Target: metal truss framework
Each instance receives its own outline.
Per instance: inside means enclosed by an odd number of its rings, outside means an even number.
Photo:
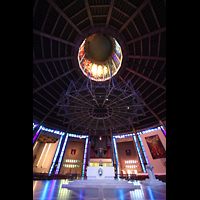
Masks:
[[[139,123],[138,117],[146,115],[143,108],[146,105],[139,91],[135,91],[132,84],[130,80],[126,82],[118,83],[117,80],[113,78],[106,82],[95,82],[89,79],[89,78],[81,85],[72,81],[71,81],[67,91],[63,91],[57,103],[58,108],[57,116],[63,116],[63,124],[70,123],[72,130],[80,130],[84,133],[86,132],[94,135],[99,134],[107,134],[111,126],[116,132],[130,130],[130,126],[132,126],[132,124]]]
[[[113,0],[109,1],[101,0],[77,0],[71,1],[55,0],[34,0],[33,3],[33,119],[39,124],[65,131],[69,126],[69,131],[72,132],[71,120],[67,125],[67,116],[64,125],[62,117],[57,117],[58,108],[57,103],[62,92],[67,90],[71,79],[82,84],[85,78],[78,66],[77,55],[78,49],[81,43],[84,39],[92,34],[99,32],[108,34],[116,39],[122,47],[123,61],[121,68],[118,73],[119,83],[126,81],[130,79],[136,92],[140,90],[146,104],[144,109],[146,116],[139,117],[139,124],[134,124],[135,131],[139,131],[148,128],[166,124],[166,0],[152,1],[147,0],[137,1],[133,1],[123,0],[119,1]],[[108,119],[99,119],[98,124],[103,123],[107,129]],[[132,126],[128,132],[124,126],[124,132],[131,133]],[[98,122],[94,119],[89,122],[93,124]],[[34,135],[38,130],[39,126],[34,129]],[[105,130],[108,136],[110,133],[110,129]],[[79,134],[80,125],[75,130]],[[89,132],[92,130],[88,122]],[[115,118],[120,122],[121,118]],[[113,133],[118,133],[112,129]]]

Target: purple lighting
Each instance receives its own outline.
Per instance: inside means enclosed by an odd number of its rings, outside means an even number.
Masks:
[[[42,127],[42,125],[41,125],[35,135],[33,139],[33,144],[36,139]]]
[[[164,128],[163,127],[162,125],[161,128],[161,129],[165,135],[166,137],[166,132]]]
[[[55,174],[59,174],[58,173],[60,169],[60,167],[62,160],[66,145],[68,140],[68,135],[69,135],[67,132],[65,139],[62,149],[60,155],[57,166]]]
[[[84,176],[85,172],[86,161],[87,153],[88,137],[87,136],[85,143],[84,157],[83,162],[84,160],[83,165],[82,172],[82,176]]]

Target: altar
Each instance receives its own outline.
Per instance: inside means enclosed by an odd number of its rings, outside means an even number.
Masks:
[[[114,180],[115,174],[114,167],[106,167],[102,166],[94,167],[89,167],[88,165],[87,170],[87,179],[110,179]]]

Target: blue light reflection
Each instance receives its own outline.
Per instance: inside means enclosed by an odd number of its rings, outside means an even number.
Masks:
[[[40,200],[42,200],[46,199],[47,194],[48,196],[47,190],[48,192],[48,186],[50,181],[47,181],[44,186],[43,189],[42,194]]]
[[[124,200],[124,195],[123,197],[124,193],[123,195],[123,190],[121,189],[118,190],[119,196],[119,200]]]
[[[150,186],[146,186],[148,192],[151,200],[154,200],[154,197],[152,192]]]
[[[52,199],[52,197],[55,187],[57,180],[53,180],[51,184],[50,191],[48,198],[51,199]]]

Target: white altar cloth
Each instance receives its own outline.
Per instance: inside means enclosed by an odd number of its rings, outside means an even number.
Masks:
[[[95,167],[89,167],[88,165],[87,170],[87,179],[111,179],[115,180],[114,179],[115,174],[114,167],[105,167],[101,166]],[[101,176],[98,174],[98,170],[101,168],[103,171],[103,172]]]

